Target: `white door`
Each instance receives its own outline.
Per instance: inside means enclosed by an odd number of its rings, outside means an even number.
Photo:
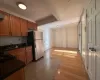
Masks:
[[[95,41],[95,17],[93,16],[94,12],[95,2],[95,0],[91,0],[91,1],[88,7],[87,12],[87,20],[86,18],[87,22],[87,30],[88,28],[87,32],[88,36],[87,34],[88,42],[88,71],[90,79],[91,80],[95,80],[95,47],[94,49]]]
[[[96,67],[96,80],[100,80],[100,12],[96,17],[96,37],[95,35],[96,39],[95,37],[96,41],[95,39],[96,43],[95,45],[96,51],[96,65],[95,63]]]
[[[100,80],[100,0],[90,0],[90,2],[87,9],[86,10],[87,15],[86,19],[87,33],[86,32],[87,36],[87,41],[88,45],[87,50],[88,48],[87,53],[88,53],[87,60],[87,69],[89,74],[90,80]]]
[[[94,36],[94,32],[93,29],[94,31],[93,27],[94,27],[92,23],[93,23],[91,19],[90,22],[89,20],[87,24],[88,26],[88,69],[89,75],[91,79],[91,80],[95,80],[95,70],[94,72],[95,68],[95,58],[94,54],[95,54],[93,50],[94,44],[94,39],[92,38],[94,38],[93,34]]]
[[[95,44],[96,54],[96,58],[95,61],[96,59],[95,64],[96,74],[95,72],[96,76],[96,79],[94,80],[100,80],[100,0],[96,0],[96,12],[95,10],[96,13],[95,18],[96,22],[95,20],[96,24],[95,29]]]

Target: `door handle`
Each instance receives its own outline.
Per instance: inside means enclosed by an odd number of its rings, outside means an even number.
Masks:
[[[89,48],[90,50],[96,52],[96,49],[94,48]]]
[[[90,46],[89,50],[93,49],[91,48]]]

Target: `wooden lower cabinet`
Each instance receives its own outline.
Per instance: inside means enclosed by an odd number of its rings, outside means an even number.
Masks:
[[[9,76],[5,79],[3,80],[25,80],[25,76],[24,69],[21,69],[17,71]]]
[[[33,59],[32,52],[32,46],[29,46],[25,48],[20,48],[8,51],[8,53],[14,56],[19,60],[25,63],[26,64],[30,63]]]
[[[16,49],[8,51],[8,53],[14,56],[19,60],[20,60],[26,64],[26,55],[25,48],[20,48]]]
[[[33,60],[32,51],[32,46],[28,46],[30,47],[26,47],[26,58],[27,58],[26,62],[27,64],[31,62]]]

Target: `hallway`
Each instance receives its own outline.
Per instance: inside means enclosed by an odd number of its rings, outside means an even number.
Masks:
[[[34,62],[30,64],[27,66],[26,66],[25,70],[25,74],[26,80],[89,80],[86,72],[85,71],[83,63],[79,54],[77,54],[77,51],[73,49],[67,49],[69,50],[62,49],[57,49],[57,48],[50,50],[46,51],[45,55],[46,56],[37,62]]]

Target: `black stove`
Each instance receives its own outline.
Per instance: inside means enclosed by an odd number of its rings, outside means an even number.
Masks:
[[[3,62],[7,62],[5,61],[11,60],[15,58],[16,58],[16,57],[9,54],[8,53],[9,50],[17,49],[18,48],[25,47],[26,45],[26,43],[21,43],[23,44],[13,44],[4,46],[0,46],[0,63]]]
[[[9,54],[0,54],[0,63],[3,62],[5,62],[9,60],[15,59],[16,57]]]

